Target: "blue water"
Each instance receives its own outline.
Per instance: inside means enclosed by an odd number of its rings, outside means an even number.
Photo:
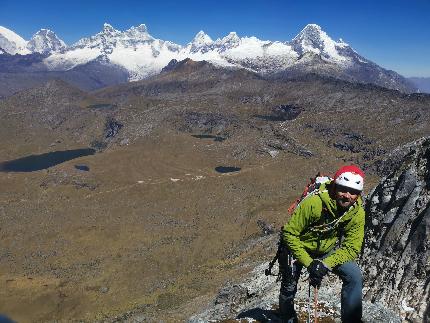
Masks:
[[[79,170],[84,171],[89,171],[90,169],[88,166],[84,165],[75,165],[74,167]]]
[[[216,171],[220,173],[227,173],[240,171],[242,169],[239,167],[223,166],[219,166],[215,168]]]
[[[46,169],[64,162],[70,160],[80,157],[95,154],[97,150],[89,148],[79,149],[62,151],[58,151],[37,155],[32,155],[25,157],[13,160],[2,162],[0,162],[0,172],[31,172]]]

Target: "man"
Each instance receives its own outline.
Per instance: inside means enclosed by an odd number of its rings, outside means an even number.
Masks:
[[[299,203],[287,224],[282,228],[282,238],[283,250],[280,256],[280,266],[282,274],[282,280],[279,301],[280,311],[283,322],[297,322],[297,315],[295,311],[293,302],[297,288],[297,284],[302,268],[306,267],[309,273],[310,284],[314,287],[319,287],[324,276],[331,271],[342,279],[341,307],[341,314],[342,322],[361,322],[362,310],[362,278],[361,271],[355,261],[360,252],[364,236],[365,214],[362,204],[361,194],[363,190],[364,180],[364,172],[355,165],[341,167],[336,173],[333,180],[322,184],[316,192],[307,196]]]

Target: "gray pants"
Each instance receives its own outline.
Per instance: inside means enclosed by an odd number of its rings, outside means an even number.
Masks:
[[[342,322],[346,322],[350,323],[361,322],[362,312],[362,276],[361,271],[356,262],[350,261],[334,268],[332,272],[342,279],[341,304],[341,316]],[[285,270],[282,275],[282,279],[279,300],[279,306],[282,322],[297,322],[297,315],[294,309],[294,298],[297,291],[297,285],[303,266],[296,261],[293,265],[292,270]]]

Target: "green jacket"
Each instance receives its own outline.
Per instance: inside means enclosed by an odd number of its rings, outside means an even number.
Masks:
[[[330,269],[344,263],[355,259],[360,252],[364,236],[365,214],[362,204],[361,196],[347,211],[342,213],[337,207],[336,201],[330,197],[325,184],[322,184],[318,194],[310,195],[300,202],[289,221],[283,228],[283,241],[291,251],[294,257],[307,268],[314,259],[326,254],[333,250],[323,261]],[[339,248],[335,248],[341,235],[343,237]]]

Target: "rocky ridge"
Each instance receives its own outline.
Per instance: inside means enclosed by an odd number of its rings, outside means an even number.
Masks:
[[[427,137],[397,149],[389,157],[390,162],[385,168],[381,168],[387,175],[375,189],[370,193],[366,207],[368,217],[366,241],[362,261],[366,282],[365,299],[372,301],[376,300],[399,312],[405,320],[416,322],[427,322],[430,318],[430,309],[429,305],[430,293],[429,287],[430,271],[429,244],[430,228],[430,138]]]

